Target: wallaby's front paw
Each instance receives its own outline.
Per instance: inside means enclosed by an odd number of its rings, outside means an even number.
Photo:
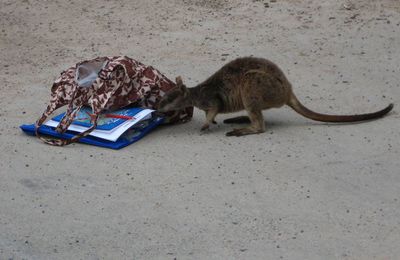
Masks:
[[[209,129],[210,128],[209,124],[205,124],[201,127],[201,131],[204,131]]]

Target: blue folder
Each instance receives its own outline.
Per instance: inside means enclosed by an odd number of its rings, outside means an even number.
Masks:
[[[139,122],[139,123],[128,130],[118,139],[114,142],[98,138],[92,136],[88,136],[80,138],[78,142],[107,148],[116,149],[120,149],[133,143],[139,140],[157,126],[161,124],[164,120],[164,118],[159,116],[153,116],[151,119]],[[64,134],[60,134],[53,129],[55,128],[44,125],[39,127],[38,132],[44,135],[66,139],[70,139],[78,133],[72,131],[68,131]],[[35,125],[33,124],[28,125],[24,124],[19,127],[26,133],[30,135],[35,135]]]

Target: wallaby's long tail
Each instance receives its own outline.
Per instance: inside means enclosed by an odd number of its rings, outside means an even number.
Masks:
[[[331,115],[318,113],[311,110],[306,107],[302,104],[300,102],[293,93],[292,93],[288,103],[287,104],[297,112],[307,118],[318,121],[327,122],[352,122],[368,120],[379,118],[391,111],[393,107],[392,103],[385,108],[376,112],[363,114],[351,115]]]

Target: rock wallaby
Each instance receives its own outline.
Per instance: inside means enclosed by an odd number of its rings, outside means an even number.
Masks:
[[[158,112],[164,112],[182,109],[186,107],[194,106],[206,112],[206,121],[201,130],[207,130],[211,123],[215,123],[214,119],[218,113],[225,113],[236,112],[245,109],[250,117],[237,117],[225,120],[224,123],[242,123],[247,121],[251,124],[247,127],[241,128],[226,133],[227,136],[238,136],[261,133],[265,131],[265,127],[262,110],[280,107],[284,105],[288,105],[298,113],[309,119],[326,122],[353,122],[373,119],[381,117],[393,109],[393,104],[389,104],[386,108],[376,112],[363,114],[351,115],[333,115],[323,114],[312,111],[304,106],[296,97],[292,90],[292,86],[279,67],[270,61],[262,58],[248,57],[236,59],[228,63],[205,81],[192,88],[187,88],[183,83],[181,77],[176,77],[177,88],[166,94],[159,103]]]

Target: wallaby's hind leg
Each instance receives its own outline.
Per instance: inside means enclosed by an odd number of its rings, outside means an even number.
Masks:
[[[247,110],[251,122],[250,126],[243,128],[237,129],[233,129],[235,130],[226,133],[226,136],[240,136],[252,134],[256,134],[260,133],[265,132],[265,128],[264,121],[262,113],[262,110]]]
[[[265,127],[262,112],[263,109],[267,108],[266,103],[268,103],[269,95],[266,95],[268,86],[270,86],[270,82],[269,75],[261,71],[262,72],[257,71],[251,71],[245,75],[245,79],[243,83],[241,93],[240,93],[244,108],[245,108],[249,116],[251,122],[250,126],[244,128],[236,129],[226,134],[228,136],[238,136],[261,133],[265,131]]]

